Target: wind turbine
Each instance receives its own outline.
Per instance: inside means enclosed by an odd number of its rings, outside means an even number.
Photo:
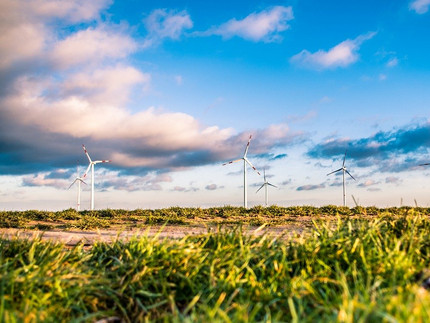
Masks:
[[[341,168],[334,171],[328,174],[327,175],[327,176],[337,172],[342,171],[343,175],[343,206],[346,206],[346,202],[345,181],[345,173],[347,173],[351,178],[355,180],[355,179],[349,172],[345,166],[346,154],[346,150],[345,153],[342,166]]]
[[[68,189],[70,189],[77,181],[78,185],[77,203],[77,211],[80,211],[80,205],[81,187],[81,183],[84,183],[86,186],[86,184],[83,179],[86,176],[84,175],[83,177],[79,177],[79,166],[77,166],[77,176]]]
[[[265,204],[267,207],[268,203],[268,186],[271,186],[276,188],[278,187],[272,184],[267,181],[265,173],[265,169],[263,170],[264,176],[264,182],[256,192],[257,194],[264,186],[265,188]]]
[[[225,163],[223,165],[231,164],[243,160],[244,164],[244,173],[243,171],[244,177],[244,207],[247,208],[247,179],[246,175],[247,171],[247,165],[245,164],[248,164],[260,175],[259,171],[257,170],[247,158],[247,155],[252,135],[250,135],[249,138],[248,142],[246,146],[244,154],[242,158]]]
[[[94,210],[94,165],[100,163],[106,163],[111,162],[110,160],[106,160],[92,161],[84,145],[82,145],[84,151],[89,161],[89,165],[84,175],[83,174],[83,178],[85,178],[87,174],[91,167],[91,210]]]

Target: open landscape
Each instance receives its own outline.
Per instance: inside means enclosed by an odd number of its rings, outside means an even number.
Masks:
[[[1,292],[0,317],[5,322],[86,322],[191,321],[224,322],[277,321],[310,322],[316,321],[363,322],[423,322],[430,319],[430,235],[429,209],[408,207],[381,209],[373,207],[269,207],[241,208],[228,206],[208,209],[178,207],[154,210],[49,211],[1,212],[0,217],[3,235],[0,240],[0,258]],[[76,241],[70,244],[55,238],[43,239],[43,233],[33,237],[22,235],[33,231],[87,233],[116,232],[111,240],[95,239]],[[12,229],[18,230],[15,235],[5,233]],[[168,232],[183,232],[180,236]]]
[[[280,0],[175,0],[144,1],[128,0],[0,0],[0,323],[25,323],[244,322],[430,322],[430,6],[430,0],[362,1]]]

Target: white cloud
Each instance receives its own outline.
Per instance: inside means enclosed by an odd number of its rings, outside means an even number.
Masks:
[[[147,82],[147,77],[132,67],[121,67],[99,70],[90,75],[78,74],[72,76],[61,84],[47,80],[24,77],[15,82],[15,92],[0,102],[5,120],[19,128],[29,128],[64,138],[81,138],[87,142],[102,142],[104,147],[113,147],[102,157],[114,161],[116,165],[127,168],[142,167],[161,169],[168,169],[208,163],[213,161],[234,158],[238,153],[237,148],[246,145],[249,134],[253,134],[251,154],[266,153],[269,147],[280,146],[290,143],[301,134],[292,133],[286,124],[275,124],[263,129],[234,135],[232,129],[228,128],[223,129],[216,126],[203,126],[193,117],[185,113],[171,112],[150,108],[134,113],[124,107],[130,87]],[[60,96],[47,97],[45,92],[50,92],[51,87],[59,87],[63,89]]]
[[[117,59],[126,57],[137,49],[137,44],[128,36],[108,29],[98,27],[97,29],[91,28],[77,32],[56,44],[51,55],[53,61],[61,68],[68,68],[80,64],[91,62],[95,62],[99,63],[106,58]]]
[[[47,28],[47,24],[53,20],[58,19],[75,23],[92,20],[98,17],[101,9],[106,7],[110,4],[111,0],[96,0],[92,1],[78,0],[63,1],[53,0],[35,0],[31,1],[21,0],[2,0],[0,3],[0,12],[4,13],[0,20],[0,69],[9,68],[11,64],[26,60],[40,58],[48,45],[55,38],[52,32]]]
[[[253,13],[241,20],[237,20],[234,18],[218,27],[214,28],[203,34],[210,35],[212,34],[219,35],[226,39],[236,36],[249,40],[256,41],[268,41],[268,42],[276,40],[280,38],[279,33],[291,27],[286,23],[294,18],[293,14],[292,7],[276,6],[274,7],[257,13]]]
[[[179,192],[194,192],[199,191],[199,189],[194,187],[188,187],[188,188],[181,186],[174,186],[174,188],[170,191]]]
[[[157,9],[152,12],[144,21],[146,27],[148,31],[148,35],[146,39],[143,44],[144,48],[157,45],[163,40],[161,39],[169,38],[175,40],[179,39],[185,30],[193,27],[193,23],[190,17],[186,11],[182,11],[177,13],[163,9]]]
[[[121,101],[126,99],[127,88],[137,83],[145,82],[145,75],[131,68],[127,68],[99,71],[90,76],[85,81],[85,75],[81,74],[76,75],[67,80],[62,86],[65,90],[60,99],[49,98],[43,95],[51,85],[48,81],[26,78],[19,79],[15,85],[16,92],[6,98],[1,102],[2,108],[10,120],[18,125],[36,127],[44,132],[60,134],[77,138],[92,138],[96,140],[136,140],[148,149],[169,151],[201,149],[206,146],[208,141],[215,143],[215,149],[220,149],[223,142],[231,138],[232,130],[215,127],[202,127],[196,119],[184,113],[164,112],[151,108],[135,113],[131,113],[121,105]],[[171,159],[153,156],[149,157],[138,157],[117,150],[110,158],[115,159],[116,163],[125,167],[167,165]],[[125,96],[121,99],[113,99],[114,95]],[[174,154],[169,158],[175,158]]]
[[[378,184],[380,183],[373,180],[366,180],[366,181],[358,185],[358,187],[366,187],[373,186]]]
[[[41,54],[45,45],[46,32],[43,26],[23,23],[12,27],[9,27],[5,29],[0,27],[1,32],[0,35],[0,70],[8,67],[13,63],[29,59]]]
[[[409,5],[409,9],[414,11],[418,14],[422,14],[427,13],[430,5],[430,0],[414,0],[416,1],[412,1]]]
[[[8,87],[0,99],[0,137],[7,133],[10,147],[19,142],[19,147],[31,147],[31,149],[19,149],[22,160],[29,160],[28,155],[42,151],[38,156],[39,160],[22,172],[34,171],[37,163],[49,161],[51,166],[58,157],[59,148],[62,154],[58,164],[70,167],[64,156],[71,153],[69,147],[84,143],[94,147],[103,158],[114,160],[115,165],[127,170],[136,167],[147,171],[153,169],[180,169],[236,157],[237,148],[245,145],[250,133],[255,134],[251,154],[265,152],[272,147],[289,143],[297,137],[285,124],[272,125],[264,129],[237,134],[230,128],[203,125],[194,117],[186,113],[172,112],[148,106],[134,106],[132,111],[128,109],[129,100],[149,86],[151,79],[150,75],[142,72],[128,63],[128,56],[139,47],[123,28],[115,29],[97,21],[91,21],[91,28],[83,24],[75,25],[69,21],[80,19],[94,19],[100,14],[91,4],[88,13],[82,12],[77,7],[69,8],[58,6],[58,2],[46,0],[49,6],[43,6],[32,12],[20,2],[21,8],[13,12],[19,18],[7,17],[11,21],[17,21],[9,26],[0,21],[0,26],[12,34],[2,33],[11,44],[12,51],[6,46],[0,48],[1,63],[7,68],[15,64],[17,57],[34,63],[33,67],[27,66],[7,79]],[[187,12],[172,13],[165,10],[156,10],[146,21],[149,33],[147,38],[154,44],[165,38],[178,39],[186,29],[193,26]],[[146,189],[159,189],[159,182],[142,186],[139,182],[122,181],[111,184],[129,190],[139,187]],[[48,176],[42,175],[27,179],[27,185],[55,185]],[[69,33],[59,38],[60,33],[51,25],[52,19],[62,26],[69,27]],[[29,33],[18,29],[26,26],[24,21],[28,21]],[[106,5],[107,1],[98,1],[99,9],[102,4]],[[30,15],[31,19],[22,19],[21,15]],[[175,79],[180,84],[183,79],[179,76]],[[25,42],[21,48],[18,39]],[[87,4],[76,0],[72,3]]]
[[[398,59],[395,57],[391,59],[387,62],[386,66],[389,67],[394,67],[398,65]]]
[[[204,188],[207,190],[214,191],[212,190],[217,190],[219,187],[215,184],[209,184]]]
[[[361,35],[352,40],[346,40],[327,51],[322,50],[312,53],[306,50],[303,50],[299,53],[291,58],[291,62],[310,68],[321,69],[326,69],[340,67],[346,67],[354,63],[358,60],[359,56],[357,52],[363,42],[375,36],[376,32],[371,32],[364,35]]]
[[[386,183],[394,184],[398,184],[402,182],[401,178],[393,176],[389,176],[391,177],[386,177],[385,182]]]
[[[2,0],[0,3],[0,12],[7,13],[9,14],[2,16],[2,21],[9,24],[20,22],[30,22],[34,23],[49,19],[65,19],[71,22],[81,22],[93,20],[99,16],[101,10],[108,7],[112,2],[112,0],[94,0],[90,1],[84,0],[70,0],[66,1],[54,0],[34,0],[30,1],[24,0]]]
[[[149,74],[143,73],[130,66],[118,65],[112,68],[98,69],[89,73],[80,72],[72,75],[61,84],[61,91],[62,96],[67,97],[83,98],[88,102],[94,105],[120,105],[126,103],[129,97],[129,93],[134,85],[141,84],[143,87],[149,84],[151,78]]]
[[[68,187],[68,183],[67,181],[63,179],[53,178],[48,178],[47,179],[46,174],[36,174],[38,175],[30,176],[26,176],[22,178],[22,185],[25,186],[43,186],[54,187],[59,189],[63,189]]]
[[[385,81],[387,79],[387,75],[385,74],[381,74],[383,73],[379,74],[378,79],[381,81]]]
[[[122,190],[131,192],[134,191],[158,191],[163,190],[162,183],[169,183],[173,181],[172,177],[166,173],[159,174],[152,172],[146,175],[141,177],[129,176],[119,176],[118,172],[109,172],[104,175],[102,183],[98,185],[104,189],[111,188],[115,190]]]
[[[82,0],[63,1],[55,0],[34,0],[30,2],[21,0],[22,4],[30,11],[34,14],[41,17],[52,17],[65,18],[72,22],[89,21],[98,17],[101,10],[112,4],[112,0],[94,0],[90,1]]]

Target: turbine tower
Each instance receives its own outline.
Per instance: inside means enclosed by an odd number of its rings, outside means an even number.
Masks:
[[[89,161],[89,165],[83,177],[84,179],[91,167],[91,210],[94,210],[94,168],[95,164],[102,163],[106,163],[111,162],[110,160],[106,160],[92,161],[84,145],[82,145],[83,147],[83,149]]]
[[[345,179],[345,173],[347,173],[351,178],[355,180],[355,179],[349,172],[345,166],[346,154],[346,150],[345,153],[342,166],[341,168],[334,171],[328,174],[327,175],[327,176],[337,172],[342,171],[343,175],[343,206],[346,206],[346,202]]]
[[[79,176],[79,166],[77,166],[77,176],[68,189],[70,189],[77,181],[78,185],[77,202],[77,211],[80,211],[80,203],[81,197],[80,199],[81,193],[81,183],[86,184],[83,179],[85,176],[85,175],[82,177]]]
[[[246,175],[247,171],[247,164],[248,164],[260,175],[259,171],[257,170],[247,158],[247,155],[252,135],[250,135],[249,138],[248,142],[246,146],[244,154],[242,158],[225,163],[223,165],[231,164],[243,160],[244,166],[244,173],[243,171],[244,177],[244,207],[247,208],[247,179]]]
[[[272,184],[267,181],[265,173],[265,169],[263,170],[264,178],[264,182],[256,192],[257,194],[264,186],[265,188],[265,206],[268,206],[268,186],[271,186],[276,188],[278,187]]]

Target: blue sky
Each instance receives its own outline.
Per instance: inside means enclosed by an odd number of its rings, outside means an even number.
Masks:
[[[353,205],[351,194],[362,204],[383,206],[416,203],[427,207],[430,202],[430,168],[416,166],[430,161],[430,141],[429,104],[430,0],[332,1],[301,0],[283,1],[108,1],[12,1],[1,1],[0,72],[0,209],[63,209],[76,206],[76,187],[67,189],[76,176],[76,164],[82,176],[88,164],[81,145],[86,146],[93,159],[112,159],[112,164],[96,165],[96,208],[148,208],[180,206],[242,205],[242,163],[222,166],[223,162],[242,157],[249,135],[253,135],[248,157],[260,171],[265,170],[269,181],[279,187],[270,191],[269,202],[280,205],[322,205],[342,203],[341,176],[325,175],[341,166],[343,155],[347,149],[347,167],[358,181],[347,180],[347,204]],[[249,205],[264,204],[264,192],[255,193],[264,179],[250,169],[248,173]],[[82,208],[89,207],[89,188],[83,187]]]

